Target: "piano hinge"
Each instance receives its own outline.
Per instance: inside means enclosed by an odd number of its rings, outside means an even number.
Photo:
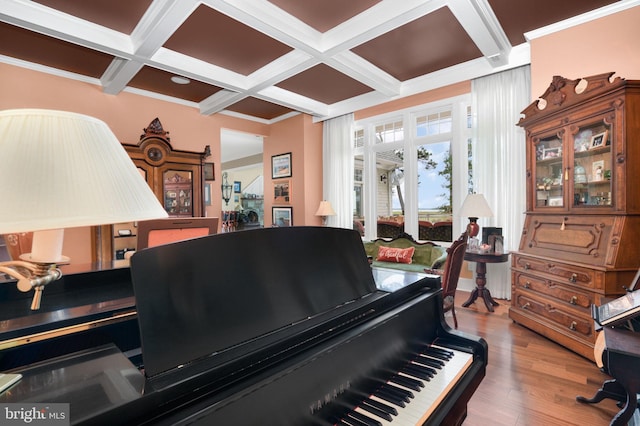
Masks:
[[[6,349],[46,340],[71,334],[123,321],[137,317],[137,311],[130,311],[110,317],[102,319],[74,325],[24,336],[6,340],[0,342],[0,351]]]

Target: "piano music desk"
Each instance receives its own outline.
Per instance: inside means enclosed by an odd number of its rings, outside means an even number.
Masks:
[[[468,300],[462,304],[463,307],[467,307],[477,299],[481,298],[490,312],[494,312],[493,306],[498,306],[499,304],[492,297],[489,290],[485,287],[486,283],[486,263],[502,263],[508,261],[509,253],[495,254],[497,253],[480,253],[467,251],[465,254],[464,259],[471,262],[476,262],[476,287],[472,292]]]

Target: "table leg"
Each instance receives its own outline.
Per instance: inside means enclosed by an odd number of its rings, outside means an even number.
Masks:
[[[486,263],[482,262],[476,262],[476,283],[477,287],[473,290],[468,300],[461,305],[464,307],[468,307],[472,302],[473,304],[478,297],[482,298],[487,308],[490,312],[494,312],[493,306],[499,306],[499,303],[494,300],[491,295],[489,289],[485,288],[486,282]]]

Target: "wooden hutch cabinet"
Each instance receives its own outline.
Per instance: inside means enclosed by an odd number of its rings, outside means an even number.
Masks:
[[[591,304],[600,305],[606,297],[614,297],[624,292],[623,286],[628,286],[640,264],[640,126],[640,81],[611,78],[613,72],[574,80],[556,76],[541,98],[527,107],[519,123],[526,131],[527,156],[526,171],[527,211],[519,248],[512,256],[512,304],[509,313],[511,319],[592,360],[596,336],[590,309]]]
[[[202,153],[175,150],[171,147],[168,132],[164,130],[160,121],[156,117],[145,130],[138,144],[123,144],[123,146],[165,209],[171,217],[201,217],[205,215],[205,208],[203,200],[204,188],[204,179],[203,168],[205,159],[210,155],[210,149],[208,145]],[[124,223],[102,228],[100,235],[109,235],[111,238],[103,238],[99,261],[123,260],[126,252],[136,250],[136,228],[135,223]]]

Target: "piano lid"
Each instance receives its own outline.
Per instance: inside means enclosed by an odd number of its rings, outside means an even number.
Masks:
[[[138,251],[131,259],[131,271],[137,307],[145,372],[148,378],[200,359],[248,343],[258,348],[274,341],[274,332],[284,330],[292,325],[329,312],[342,305],[345,309],[370,296],[379,297],[359,233],[351,230],[322,227],[289,227],[285,228],[268,228],[214,235]]]

